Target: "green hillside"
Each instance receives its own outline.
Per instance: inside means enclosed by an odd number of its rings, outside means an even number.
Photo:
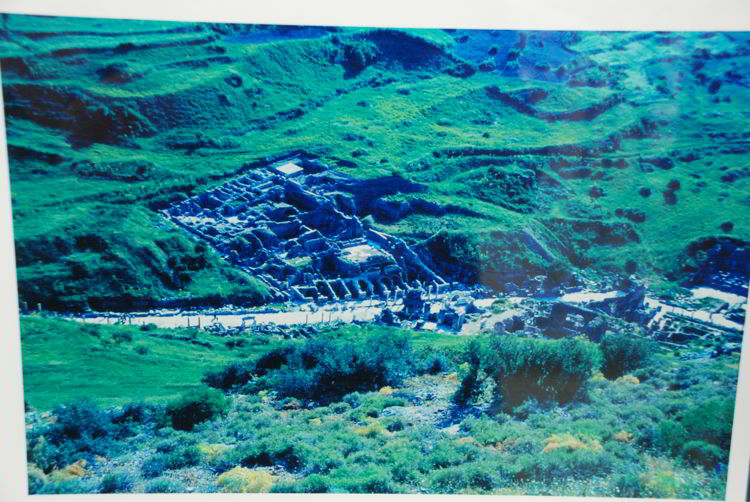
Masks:
[[[224,262],[153,212],[169,203],[193,195],[264,164],[263,158],[301,151],[338,170],[365,179],[394,173],[428,188],[418,198],[458,209],[439,216],[416,212],[397,218],[376,218],[376,226],[418,244],[438,262],[447,262],[469,248],[466,271],[442,267],[445,274],[471,278],[488,277],[492,287],[520,274],[546,273],[553,267],[592,277],[624,273],[628,259],[637,263],[637,274],[653,279],[687,280],[692,258],[685,253],[689,245],[711,237],[743,244],[750,234],[747,212],[750,190],[746,125],[748,42],[746,33],[671,33],[446,32],[438,30],[312,29],[37,17],[6,15],[0,52],[7,123],[19,288],[22,301],[54,310],[129,309],[156,305],[171,297],[198,304],[234,303],[257,304],[268,300],[264,285]],[[527,244],[529,234],[551,252],[542,256]],[[407,200],[418,196],[400,193],[389,198]]]

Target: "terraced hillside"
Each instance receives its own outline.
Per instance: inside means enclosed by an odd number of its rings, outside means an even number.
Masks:
[[[374,228],[403,238],[446,279],[483,283],[499,290],[541,273],[563,283],[635,274],[659,284],[708,279],[718,270],[748,278],[748,262],[739,259],[750,238],[749,76],[750,35],[743,33],[619,33],[348,29],[126,21],[5,15],[0,43],[20,297],[29,307],[41,303],[47,310],[134,309],[170,302],[260,304],[271,298],[265,286],[159,215],[158,211],[261,167],[266,159],[299,153],[349,176],[377,181],[398,178],[420,186],[418,193],[389,191],[354,209],[360,217],[372,216]]]

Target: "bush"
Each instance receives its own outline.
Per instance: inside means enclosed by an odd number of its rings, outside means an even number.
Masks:
[[[358,392],[353,392],[346,395],[342,398],[342,402],[348,405],[352,408],[356,408],[361,406],[363,400],[362,395]]]
[[[255,362],[253,373],[256,377],[255,389],[267,388],[275,390],[280,397],[292,397],[327,402],[334,401],[351,392],[375,390],[384,386],[399,386],[414,370],[411,345],[407,336],[402,334],[377,334],[357,343],[319,339],[307,340],[303,346],[293,345],[272,352]],[[237,380],[238,371],[227,368],[222,374],[211,377],[210,382],[215,385],[228,385],[221,382]]]
[[[146,355],[149,353],[149,349],[146,345],[139,344],[134,347],[135,352],[140,355]]]
[[[571,400],[599,365],[599,353],[594,343],[576,339],[554,340],[525,339],[506,336],[492,338],[490,349],[485,355],[485,372],[493,378],[503,398],[504,406],[511,409],[529,398],[534,398],[540,401],[552,400],[563,403]]]
[[[690,441],[684,445],[681,452],[681,456],[687,461],[694,465],[700,465],[707,469],[713,469],[719,462],[723,460],[725,456],[723,451],[718,446],[701,441]]]
[[[680,423],[670,420],[665,420],[656,425],[653,437],[653,443],[654,447],[675,456],[680,451],[687,440],[688,434],[684,426]]]
[[[131,342],[133,341],[133,337],[131,333],[121,331],[117,331],[112,335],[112,339],[118,344],[122,343]]]
[[[418,374],[429,374],[433,375],[452,370],[454,365],[450,359],[442,352],[435,353],[432,353],[421,359],[418,364],[417,371]]]
[[[91,486],[78,478],[71,479],[64,479],[47,483],[36,490],[35,494],[74,494],[91,493],[93,490]]]
[[[352,409],[352,407],[349,403],[345,402],[337,402],[339,403],[334,403],[329,406],[329,408],[333,414],[341,414],[346,412]]]
[[[236,466],[251,467],[279,465],[291,472],[299,472],[304,474],[327,473],[343,464],[345,456],[362,449],[363,439],[352,432],[335,432],[329,429],[329,433],[319,437],[320,431],[311,431],[307,424],[299,428],[281,425],[264,431],[264,437],[246,441],[221,454],[214,463],[216,470],[220,473]]]
[[[616,461],[612,454],[604,450],[580,449],[574,450],[559,448],[541,454],[523,455],[518,459],[518,469],[516,473],[516,480],[531,480],[543,482],[550,482],[555,479],[570,478],[586,479],[605,476],[612,472]]]
[[[166,459],[166,465],[167,469],[178,469],[197,465],[200,463],[202,456],[196,445],[183,447],[167,455]]]
[[[264,355],[254,362],[241,361],[232,363],[227,366],[223,369],[213,372],[207,372],[203,377],[202,382],[209,386],[226,391],[239,388],[248,383],[255,376],[263,376],[271,370],[277,370],[287,363],[287,357],[295,349],[291,346],[285,346],[280,348],[275,349]]]
[[[632,371],[638,369],[647,365],[651,354],[653,350],[652,344],[645,340],[624,335],[605,335],[602,340],[599,347],[602,354],[602,363],[601,370],[607,379],[614,379]]]
[[[118,426],[113,424],[109,414],[98,408],[92,401],[83,399],[65,406],[59,406],[53,410],[53,415],[57,417],[57,422],[30,431],[27,441],[28,459],[46,472],[68,465],[89,454],[107,456],[117,445],[114,439],[133,434],[133,429],[126,424]]]
[[[99,487],[99,493],[127,493],[132,489],[133,481],[131,477],[126,472],[114,472],[104,476],[101,481]]]
[[[466,373],[463,377],[460,385],[453,397],[453,401],[459,404],[463,404],[475,399],[479,392],[483,378],[480,378],[480,373],[487,359],[485,348],[476,337],[468,343],[465,349],[465,359],[468,367]]]
[[[734,400],[727,398],[714,398],[688,409],[681,413],[678,417],[685,428],[689,437],[694,438],[699,438],[709,443],[715,444],[724,450],[729,451],[731,440],[734,411]]]
[[[382,468],[369,465],[359,470],[354,470],[350,473],[345,472],[343,477],[337,477],[338,485],[347,492],[352,493],[370,493],[374,494],[395,493],[396,489],[389,472]]]
[[[177,481],[166,478],[157,478],[146,484],[145,493],[181,493],[185,492],[185,487]]]
[[[475,463],[436,470],[430,477],[430,485],[434,492],[439,493],[455,494],[463,490],[470,489],[482,491],[487,491],[492,489],[497,484],[498,471],[480,463]]]
[[[144,402],[136,402],[125,405],[119,413],[113,413],[111,420],[113,424],[118,424],[137,423],[141,424],[149,422],[154,422],[159,423],[163,417],[164,411],[162,406],[148,404]]]
[[[328,477],[316,474],[308,476],[297,482],[280,482],[272,486],[271,491],[273,493],[327,493],[331,491],[330,480]]]
[[[194,390],[186,394],[176,401],[170,402],[167,406],[166,413],[171,419],[173,428],[180,430],[192,430],[194,425],[213,418],[216,416],[225,412],[227,408],[227,404],[226,399],[221,392],[210,388],[203,387]]]
[[[254,471],[244,467],[238,466],[220,475],[217,480],[217,484],[221,493],[266,493],[270,491],[274,481],[274,477],[266,472],[258,471]]]
[[[634,473],[620,474],[614,481],[614,496],[622,498],[640,498],[644,496],[644,488],[640,478],[637,474]]]
[[[59,406],[53,410],[53,415],[57,417],[56,423],[49,427],[45,434],[46,439],[55,444],[59,444],[67,440],[78,440],[84,438],[90,438],[94,439],[108,436],[112,428],[111,420],[108,414],[99,408],[91,400],[83,399],[64,406]]]
[[[145,460],[141,467],[141,474],[146,478],[155,478],[162,475],[167,469],[167,455],[162,453],[158,453]]]

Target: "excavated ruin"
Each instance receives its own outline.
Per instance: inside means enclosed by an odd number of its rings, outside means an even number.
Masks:
[[[582,333],[595,340],[602,338],[614,318],[660,332],[655,338],[677,341],[684,336],[715,337],[724,332],[730,333],[746,312],[738,307],[714,313],[705,321],[688,312],[673,312],[670,306],[656,305],[656,310],[647,308],[645,285],[629,280],[617,286],[617,294],[564,294],[561,288],[548,289],[545,276],[534,277],[529,283],[537,286],[515,291],[526,296],[558,298],[552,302],[543,302],[531,309],[510,309],[507,316],[485,311],[491,302],[478,306],[474,301],[491,293],[480,287],[475,291],[456,294],[458,290],[472,286],[449,283],[434,270],[432,260],[422,257],[401,239],[370,228],[362,219],[369,214],[386,221],[397,220],[412,211],[449,211],[450,207],[432,206],[418,198],[410,197],[406,202],[385,198],[390,195],[421,192],[426,187],[395,176],[362,180],[334,171],[303,154],[269,159],[245,174],[162,210],[164,216],[212,246],[223,258],[266,284],[275,301],[308,303],[347,302],[351,300],[384,299],[382,311],[373,320],[384,324],[421,326],[430,323],[455,332],[461,332],[465,323],[494,327],[503,332],[524,331],[532,335],[556,338]],[[726,268],[721,261],[727,253],[713,252],[718,268]],[[720,249],[709,242],[703,247]],[[721,317],[730,322],[715,322]]]
[[[402,299],[411,288],[438,293],[448,286],[447,282],[428,267],[408,245],[400,239],[367,227],[355,213],[361,187],[357,180],[328,170],[326,166],[304,158],[288,158],[255,170],[198,195],[177,203],[162,211],[167,218],[213,246],[222,257],[265,283],[276,301],[332,301],[369,298]]]

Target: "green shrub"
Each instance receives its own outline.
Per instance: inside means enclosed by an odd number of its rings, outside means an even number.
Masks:
[[[391,418],[386,425],[386,429],[391,432],[396,432],[404,430],[405,426],[405,422],[400,418]]]
[[[493,378],[503,398],[505,408],[511,408],[532,397],[540,401],[552,400],[563,403],[571,400],[599,365],[599,353],[594,343],[576,339],[554,340],[529,339],[506,336],[497,336],[491,340],[490,349],[486,352],[485,372]]]
[[[219,471],[225,471],[239,465],[243,467],[271,466],[277,464],[283,466],[290,471],[295,472],[301,471],[309,462],[313,462],[316,455],[315,448],[309,444],[297,440],[291,435],[278,434],[261,440],[252,440],[241,444],[221,455],[216,462],[216,466]],[[320,468],[321,473],[335,466],[339,463],[331,458],[330,464],[325,467]]]
[[[331,492],[330,479],[326,476],[315,474],[308,476],[297,482],[292,482],[282,481],[275,484],[271,488],[271,493],[327,493]]]
[[[156,451],[160,453],[170,453],[182,447],[197,445],[197,440],[192,435],[186,432],[182,431],[170,430],[171,433],[166,435],[166,439],[156,444]]]
[[[680,423],[670,420],[664,420],[658,424],[655,428],[653,436],[653,446],[658,449],[668,453],[675,456],[682,448],[688,438],[688,434],[684,426]]]
[[[501,426],[498,421],[485,416],[478,418],[470,417],[462,421],[460,425],[460,430],[468,435],[472,437],[480,443],[485,445],[493,443],[501,442],[506,438],[501,430]]]
[[[614,494],[616,497],[627,498],[640,498],[644,496],[644,488],[640,478],[636,473],[626,473],[618,476],[614,479],[613,486]]]
[[[476,398],[479,393],[483,379],[480,373],[487,358],[485,348],[479,340],[475,338],[468,343],[465,348],[465,359],[468,369],[463,377],[460,385],[453,397],[453,401],[459,404],[464,404]]]
[[[480,463],[473,463],[471,464],[461,465],[437,470],[432,473],[429,481],[432,491],[438,493],[455,494],[463,490],[470,489],[481,491],[487,491],[491,490],[498,484],[498,480],[500,473],[495,469],[487,465]]]
[[[599,347],[602,354],[602,363],[601,370],[605,377],[609,379],[614,379],[632,371],[643,367],[647,365],[651,354],[653,350],[653,345],[645,340],[624,335],[605,335],[601,341]]]
[[[476,460],[480,454],[480,448],[473,443],[457,444],[453,441],[447,440],[437,442],[431,452],[424,460],[428,470],[438,469],[442,469],[447,467],[461,465]]]
[[[376,334],[358,343],[320,339],[307,340],[303,346],[293,346],[283,353],[275,353],[275,359],[256,362],[254,371],[261,381],[258,385],[275,390],[280,397],[293,397],[324,402],[337,400],[350,392],[375,390],[384,386],[399,386],[414,370],[411,345],[407,336],[402,334]]]
[[[166,478],[158,478],[152,480],[146,484],[145,493],[181,493],[185,492],[185,487],[180,483],[178,481]]]
[[[337,402],[339,403],[334,403],[329,406],[329,408],[333,414],[341,414],[351,410],[352,406],[349,403],[345,402]]]
[[[135,352],[140,355],[146,355],[149,353],[149,349],[146,345],[139,344],[134,347]]]
[[[130,333],[122,331],[117,331],[112,335],[112,339],[118,344],[122,343],[131,342],[133,341],[133,335]]]
[[[221,392],[210,388],[203,387],[194,390],[184,395],[176,401],[171,402],[167,405],[166,412],[171,419],[173,428],[180,430],[192,430],[194,426],[199,423],[213,418],[216,416],[225,412],[227,408],[227,404],[226,399]]]
[[[77,494],[90,493],[95,489],[89,483],[77,478],[65,479],[57,481],[53,481],[46,483],[36,490],[35,494]]]
[[[724,453],[718,446],[701,441],[690,441],[683,446],[681,453],[682,458],[694,465],[700,465],[707,469],[712,469],[721,461],[726,457]]]
[[[151,456],[144,461],[140,470],[143,477],[148,478],[154,478],[162,475],[167,469],[167,455],[163,453],[158,453]]]
[[[102,479],[99,486],[99,493],[125,493],[130,492],[133,486],[133,480],[129,474],[119,471],[105,475]]]
[[[559,448],[540,454],[531,454],[523,455],[518,458],[516,476],[516,480],[530,480],[548,483],[556,479],[567,478],[585,479],[595,477],[603,477],[612,472],[616,464],[616,458],[608,451],[585,449],[571,450]]]
[[[347,491],[354,493],[369,493],[373,494],[396,493],[396,487],[388,473],[381,473],[373,474],[360,479],[351,479],[346,485]]]
[[[734,400],[729,398],[714,398],[703,402],[686,410],[679,414],[678,418],[685,428],[690,438],[699,438],[709,443],[715,444],[727,452],[731,442],[732,428],[734,413]]]
[[[200,463],[202,456],[197,446],[192,445],[179,448],[171,453],[167,454],[166,461],[166,465],[167,469],[178,469],[197,465]]]
[[[342,397],[342,402],[348,405],[352,408],[356,408],[361,406],[363,400],[362,395],[358,392],[353,392],[346,395]]]
[[[349,465],[336,470],[336,471],[328,476],[330,480],[329,490],[334,491],[341,491],[351,493],[394,493],[396,490],[396,485],[392,480],[389,471],[382,467],[369,464],[370,465],[354,466]]]
[[[108,456],[114,450],[119,449],[116,440],[135,434],[134,430],[128,423],[113,424],[110,414],[98,408],[92,401],[84,399],[53,409],[53,415],[57,417],[57,422],[30,430],[27,439],[27,449],[28,459],[46,472],[66,466],[90,454]]]
[[[416,372],[419,374],[429,374],[433,375],[444,372],[450,371],[453,369],[454,365],[448,356],[442,352],[432,352],[418,360]]]
[[[84,438],[98,438],[107,437],[112,430],[112,424],[109,415],[98,407],[91,400],[83,399],[64,406],[58,406],[53,410],[53,414],[58,419],[46,431],[45,438],[54,444],[58,444],[66,440],[76,440]]]

